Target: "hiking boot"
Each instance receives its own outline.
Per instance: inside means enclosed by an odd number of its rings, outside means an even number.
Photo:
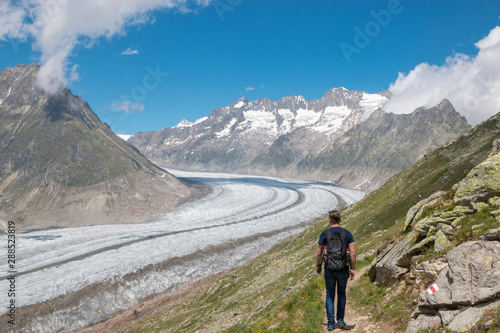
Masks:
[[[346,329],[346,325],[344,321],[342,320],[338,320],[337,323],[337,328],[342,329]]]
[[[328,325],[328,329],[327,327],[328,331],[333,331],[335,328],[336,327],[332,325]]]

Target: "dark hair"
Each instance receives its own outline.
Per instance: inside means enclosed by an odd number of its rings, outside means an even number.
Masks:
[[[330,222],[340,223],[341,221],[341,216],[339,211],[337,210],[333,210],[329,212],[329,216]]]

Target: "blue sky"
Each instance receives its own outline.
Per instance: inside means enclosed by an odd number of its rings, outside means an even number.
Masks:
[[[361,90],[374,93],[387,89],[396,81],[399,72],[407,74],[423,63],[446,67],[446,59],[457,54],[475,56],[478,52],[477,42],[486,37],[500,22],[500,1],[430,0],[406,1],[296,0],[205,0],[205,6],[187,2],[187,8],[146,8],[145,14],[129,24],[124,23],[116,33],[83,33],[76,36],[84,42],[76,42],[65,59],[66,76],[70,76],[72,67],[79,78],[67,83],[72,92],[85,98],[96,113],[118,133],[131,134],[174,126],[183,119],[191,121],[209,115],[213,109],[228,105],[243,95],[252,100],[268,97],[274,100],[298,94],[308,99],[320,98],[329,88],[342,86],[350,90]],[[16,35],[4,31],[0,47],[0,68],[47,60],[48,41],[35,34]],[[356,52],[345,55],[346,46],[356,48]],[[368,38],[359,38],[359,30]],[[127,49],[133,54],[122,54]]]

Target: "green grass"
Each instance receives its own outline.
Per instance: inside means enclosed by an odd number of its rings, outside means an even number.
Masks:
[[[307,285],[298,292],[294,294],[282,305],[276,308],[273,313],[265,317],[259,322],[244,330],[237,326],[225,332],[229,333],[234,333],[243,332],[247,333],[274,332],[293,332],[316,333],[320,331],[323,323],[324,303],[321,297],[324,288],[325,288],[323,276],[319,276],[307,282]]]

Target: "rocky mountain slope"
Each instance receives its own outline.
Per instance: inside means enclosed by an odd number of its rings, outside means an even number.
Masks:
[[[432,149],[469,130],[469,126],[448,101],[428,110],[418,109],[410,115],[398,115],[386,113],[380,109],[391,95],[387,92],[374,94],[337,88],[328,91],[321,99],[308,101],[301,96],[285,97],[278,101],[266,99],[248,102],[246,98],[239,99],[229,106],[214,110],[209,116],[192,123],[184,121],[175,127],[159,131],[135,134],[129,141],[148,157],[159,164],[179,169],[221,171],[237,173],[258,174],[334,182],[344,186],[371,189],[377,188],[393,174],[405,168]]]
[[[360,283],[352,287],[348,297],[348,307],[357,307],[357,312],[376,320],[381,320],[407,332],[445,327],[453,331],[483,332],[488,326],[496,332],[500,329],[500,311],[498,282],[500,278],[499,230],[500,223],[496,217],[500,208],[500,170],[499,155],[490,157],[494,140],[500,137],[500,113],[455,140],[433,151],[410,167],[395,175],[381,187],[343,211],[343,225],[354,233],[359,260],[358,269],[379,254],[368,274],[361,276]],[[296,236],[285,239],[265,254],[235,270],[188,288],[174,295],[159,296],[137,307],[88,329],[87,332],[194,332],[275,332],[288,331],[321,332],[324,306],[321,296],[324,287],[321,283],[322,277],[314,274],[314,261],[315,245],[321,231],[328,227],[326,218]],[[434,282],[439,290],[431,294]],[[370,277],[380,285],[372,284]]]
[[[16,220],[19,229],[90,224],[136,222],[151,218],[171,209],[190,194],[190,190],[182,183],[150,162],[133,147],[115,135],[107,125],[103,124],[85,101],[65,89],[53,95],[49,95],[36,87],[35,82],[39,67],[35,62],[28,66],[22,65],[4,69],[0,74],[0,220]]]

